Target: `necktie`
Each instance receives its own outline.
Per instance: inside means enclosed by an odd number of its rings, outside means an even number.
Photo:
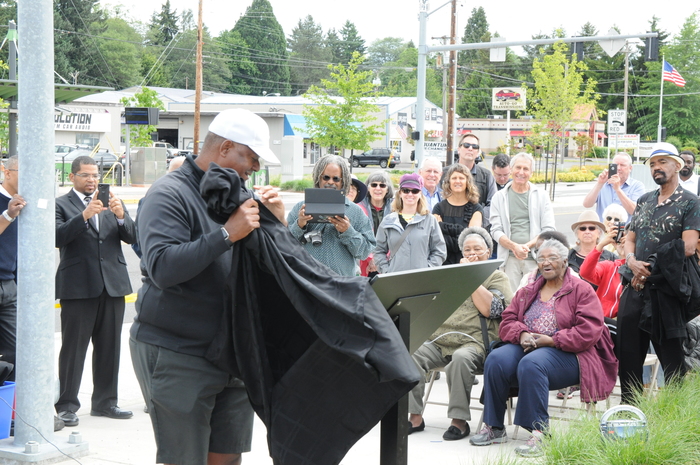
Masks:
[[[97,215],[93,215],[89,220],[92,225],[95,229],[97,231],[99,231],[98,223],[97,219]],[[86,206],[87,207],[91,201],[92,200],[90,196],[86,196],[84,199]]]

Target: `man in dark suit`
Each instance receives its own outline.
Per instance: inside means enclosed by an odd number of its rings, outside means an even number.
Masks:
[[[78,395],[87,347],[91,339],[93,344],[93,387],[91,415],[120,419],[131,418],[132,412],[119,409],[117,405],[117,393],[121,332],[125,308],[124,296],[132,292],[121,242],[135,243],[135,225],[121,201],[111,191],[109,205],[103,205],[96,193],[100,178],[98,167],[92,157],[80,156],[72,162],[70,179],[74,187],[70,192],[56,199],[56,245],[60,250],[60,262],[56,276],[56,295],[61,304],[62,345],[59,357],[60,398],[54,407],[67,426],[75,426],[80,422],[76,413],[80,406]]]

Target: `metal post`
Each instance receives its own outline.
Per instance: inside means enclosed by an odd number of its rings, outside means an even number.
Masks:
[[[53,120],[55,99],[53,79],[54,61],[53,18],[52,2],[45,0],[24,0],[17,4],[18,24],[22,24],[22,58],[19,62],[18,108],[19,112],[19,194],[25,198],[27,205],[19,218],[18,247],[18,277],[17,362],[16,372],[17,392],[17,413],[24,421],[17,420],[15,424],[15,445],[23,446],[29,440],[42,444],[53,435],[54,398],[55,388],[54,364],[55,212],[55,170],[53,156],[54,135]]]
[[[446,166],[451,165],[454,161],[454,132],[456,104],[456,83],[457,61],[457,51],[452,49],[449,53],[450,66],[448,108],[447,120],[448,118],[446,149]],[[450,44],[456,44],[457,0],[452,0],[451,9],[451,25]]]
[[[17,34],[16,23],[10,19],[8,26],[9,52],[9,80],[14,82],[17,78]],[[17,115],[16,111],[17,107],[17,97],[13,97],[9,99],[10,108],[9,119],[9,124],[8,128],[9,132],[9,156],[17,155]]]
[[[419,0],[419,31],[418,54],[417,79],[416,127],[419,136],[415,148],[415,156],[416,166],[421,166],[424,155],[424,139],[426,84],[427,52],[427,20],[428,16],[427,7],[427,0]]]
[[[131,158],[130,154],[131,150],[130,145],[130,124],[126,124],[126,133],[127,135],[125,145],[125,182],[127,186],[131,186],[131,176],[130,172],[131,166]]]

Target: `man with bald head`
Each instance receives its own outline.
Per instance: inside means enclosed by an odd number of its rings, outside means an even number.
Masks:
[[[610,204],[614,203],[622,205],[629,215],[633,214],[637,200],[645,191],[643,183],[630,177],[632,170],[632,158],[626,153],[622,152],[618,152],[613,159],[612,163],[617,165],[617,174],[609,176],[607,168],[598,176],[596,185],[587,195],[584,199],[583,204],[584,208],[590,208],[595,205],[598,215],[601,221],[606,221],[603,217],[603,212]]]
[[[423,186],[422,190],[428,202],[429,210],[432,213],[434,206],[438,204],[442,199],[442,190],[440,184],[440,179],[442,175],[442,163],[435,157],[425,157],[422,162],[418,173],[423,179]]]

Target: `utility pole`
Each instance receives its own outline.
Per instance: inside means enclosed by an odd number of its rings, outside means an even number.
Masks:
[[[7,36],[9,40],[9,77],[10,81],[17,81],[17,27],[15,22],[10,19],[8,27],[8,32]],[[9,115],[9,124],[8,128],[9,132],[9,156],[17,155],[17,97],[13,97],[9,99],[10,106]]]
[[[455,113],[456,101],[456,86],[457,54],[457,50],[450,50],[449,90],[447,118],[446,162],[445,166],[449,166],[453,163],[454,159],[453,153]],[[457,1],[458,0],[452,0],[451,5],[451,23],[450,44],[454,45],[456,41]]]
[[[202,14],[203,8],[203,0],[199,0],[198,15],[197,53],[196,56],[196,73],[195,96],[194,123],[194,137],[193,151],[194,155],[199,155],[200,126],[201,96],[202,92],[202,80],[203,76],[202,71],[202,57],[203,23]]]
[[[624,81],[624,100],[623,107],[626,115],[628,107],[628,93],[629,71],[629,55],[630,51],[628,41],[625,44],[625,58]]]
[[[443,74],[442,85],[442,104],[443,114],[447,115],[448,111],[447,98],[447,74],[448,68],[444,61],[445,53],[441,53],[437,55],[437,66],[442,69]],[[445,116],[443,119],[442,141],[446,142],[448,138],[447,136],[448,132],[447,122],[448,118]],[[441,37],[432,37],[433,40],[438,39],[444,45],[447,39],[447,36],[443,36]]]

